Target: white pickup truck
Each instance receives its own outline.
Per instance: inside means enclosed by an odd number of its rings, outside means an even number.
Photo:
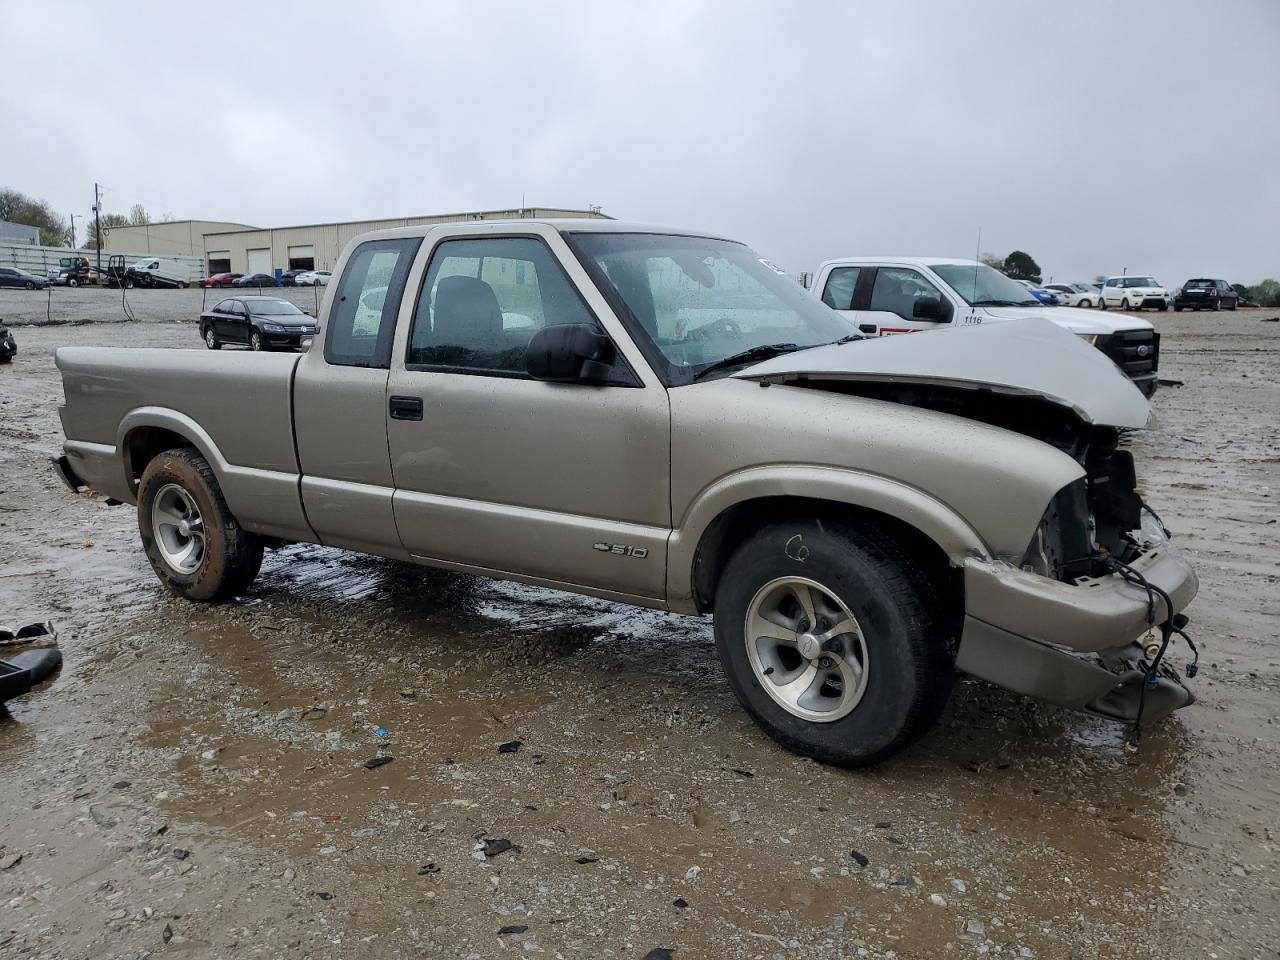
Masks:
[[[1159,335],[1149,322],[1132,316],[1110,316],[1088,309],[1044,305],[1034,299],[1024,287],[992,268],[973,260],[938,257],[847,257],[821,263],[811,289],[826,305],[852,318],[862,333],[876,336],[975,325],[1041,316],[1085,339],[1113,360],[1146,396],[1154,395],[1157,385]]]

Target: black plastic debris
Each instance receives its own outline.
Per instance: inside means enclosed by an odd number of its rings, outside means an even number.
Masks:
[[[520,934],[525,933],[529,929],[527,925],[519,924],[514,925],[506,925],[498,929],[498,936]]]
[[[866,867],[869,863],[869,858],[858,850],[854,849],[850,851],[851,858],[856,862],[859,867]]]
[[[672,905],[678,909],[685,909],[689,907],[688,901],[683,898],[678,898],[674,900]]]
[[[166,924],[162,932],[162,940],[164,944],[168,944],[173,938],[174,934],[170,924],[166,923]]]
[[[483,840],[483,853],[486,858],[492,858],[512,849],[514,845],[508,839],[502,838],[491,838]]]
[[[732,768],[732,772],[746,778],[754,778],[755,774],[753,771],[741,768]]]
[[[172,852],[176,860],[185,860],[190,855],[190,851],[185,849],[175,847]]]
[[[0,704],[28,693],[35,685],[43,681],[53,674],[62,663],[62,653],[54,648],[21,652],[8,660],[0,660]]]
[[[420,866],[417,872],[419,876],[423,876],[437,874],[441,872],[441,868],[433,862],[429,862]]]
[[[0,627],[0,645],[14,645],[31,642],[46,637],[52,637],[56,639],[56,632],[51,621],[28,624],[19,628],[15,631]]]
[[[522,740],[515,740],[503,743],[498,746],[498,753],[503,754],[518,752],[522,746]]]
[[[363,765],[366,769],[372,770],[390,763],[394,758],[390,756],[377,756],[366,761]]]
[[[328,891],[316,891],[312,894],[319,899],[324,901],[328,901],[334,899],[334,894]]]
[[[656,948],[651,950],[644,956],[643,960],[673,960],[674,950],[665,948]]]
[[[598,862],[598,858],[586,856],[580,856],[574,862],[580,865],[588,865]]]

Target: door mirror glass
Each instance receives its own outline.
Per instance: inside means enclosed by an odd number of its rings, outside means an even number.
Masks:
[[[592,326],[585,324],[560,324],[546,327],[534,334],[528,344],[526,356],[527,373],[535,379],[553,382],[601,383],[610,380],[614,352],[612,342]]]
[[[912,312],[912,318],[931,321],[938,321],[942,319],[943,309],[941,300],[936,297],[925,296],[916,298],[913,305]]]

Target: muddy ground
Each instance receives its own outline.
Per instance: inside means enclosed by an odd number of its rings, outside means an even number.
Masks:
[[[1280,726],[1280,598],[1280,327],[1244,310],[1234,315],[1150,315],[1164,333],[1164,374],[1186,382],[1156,396],[1154,428],[1134,441],[1148,496],[1199,566],[1202,592],[1190,612],[1202,652],[1197,703],[1148,733],[1133,754],[1119,726],[1042,706],[971,680],[959,683],[940,728],[907,754],[870,772],[840,772],[791,756],[765,738],[737,706],[723,679],[706,622],[302,546],[270,554],[255,589],[237,604],[194,606],[164,594],[139,550],[133,510],[66,492],[44,462],[60,441],[53,349],[62,344],[198,346],[194,325],[149,323],[17,329],[20,357],[0,374],[0,626],[53,619],[67,663],[55,681],[0,713],[0,957],[611,957],[740,958],[965,957],[1280,957]],[[0,299],[0,316],[31,315],[40,294]],[[148,297],[199,298],[199,291],[142,292]],[[485,840],[513,845],[488,857]]]

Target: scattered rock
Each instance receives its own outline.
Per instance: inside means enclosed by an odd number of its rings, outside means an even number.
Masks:
[[[527,925],[521,924],[507,925],[498,929],[498,936],[509,935],[523,934],[529,929]]]
[[[929,897],[930,902],[935,905],[941,907],[947,907],[947,902],[943,896],[937,893],[932,893]]]
[[[584,856],[576,859],[575,862],[580,865],[586,865],[596,863],[598,862],[598,858]]]
[[[967,893],[967,886],[963,880],[955,879],[954,878],[949,881],[952,888],[956,893],[963,894]]]
[[[691,881],[696,880],[701,872],[701,867],[696,865],[689,868],[686,873],[685,878],[686,880]]]
[[[311,706],[301,713],[300,720],[312,720],[324,717],[327,713],[327,708],[319,706]]]
[[[850,851],[851,858],[856,862],[859,867],[866,867],[869,863],[869,858],[858,850],[854,849]]]
[[[487,858],[492,858],[497,856],[512,849],[514,845],[508,839],[502,838],[491,838],[483,840],[482,846],[483,855]]]
[[[522,748],[522,741],[517,739],[500,744],[497,749],[499,754],[516,753]]]
[[[378,756],[368,760],[362,765],[367,769],[372,770],[390,763],[394,758],[390,756]]]
[[[121,790],[129,788],[132,785],[130,780],[119,780],[112,784],[112,789]]]
[[[417,872],[418,876],[423,876],[437,874],[441,872],[441,868],[433,862],[429,862],[420,866]]]
[[[968,920],[965,929],[968,934],[975,937],[985,937],[985,926],[983,922],[976,920]]]
[[[172,939],[174,935],[170,924],[166,923],[166,924],[162,932],[162,942],[167,945]]]
[[[296,872],[292,867],[286,868],[282,875],[282,879],[287,883],[291,883],[296,877]]]
[[[11,869],[23,861],[23,854],[19,853],[7,856],[0,860],[0,871],[6,871]]]
[[[315,891],[312,895],[323,901],[331,901],[334,897],[334,893],[327,891]]]
[[[892,823],[889,821],[879,821],[874,824],[877,829],[889,829],[892,827]]]
[[[185,849],[175,847],[173,850],[173,854],[174,858],[180,861],[185,859],[190,855],[190,851]]]
[[[741,768],[732,768],[732,772],[746,778],[754,778],[755,774],[753,771]]]
[[[416,690],[407,688],[398,691],[399,696],[406,699],[411,699],[416,698],[417,695]]]

